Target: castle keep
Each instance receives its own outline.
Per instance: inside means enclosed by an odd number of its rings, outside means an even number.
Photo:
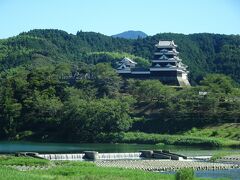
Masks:
[[[178,56],[179,52],[176,49],[177,45],[174,44],[174,41],[159,41],[159,43],[155,45],[156,49],[154,54],[154,58],[151,61],[151,66],[150,68],[145,70],[134,67],[137,63],[132,60],[128,58],[124,58],[120,63],[119,68],[118,66],[117,71],[122,77],[126,78],[147,79],[158,79],[164,84],[183,87],[184,86],[190,86],[190,84],[188,80],[188,74],[187,67]]]

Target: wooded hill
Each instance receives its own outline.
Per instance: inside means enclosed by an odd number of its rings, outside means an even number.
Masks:
[[[180,34],[160,34],[143,39],[129,40],[109,37],[98,33],[90,32],[79,32],[74,36],[63,31],[55,30],[33,30],[14,37],[0,40],[0,139],[16,139],[31,138],[35,140],[53,140],[91,142],[121,142],[126,131],[141,131],[149,133],[168,133],[173,134],[188,131],[195,127],[199,128],[216,123],[238,123],[240,115],[240,90],[238,85],[240,73],[239,69],[240,63],[240,36],[205,34],[184,35]],[[154,45],[161,39],[173,40],[179,45],[178,49],[185,64],[189,65],[192,82],[200,85],[180,90],[162,84],[157,80],[138,81],[131,79],[124,81],[113,68],[120,59],[127,56],[138,62],[139,66],[149,66],[149,61],[152,57],[154,50]],[[217,143],[208,138],[208,142],[200,140],[201,144]],[[233,134],[228,136],[237,140],[239,136]],[[222,73],[228,75],[208,74],[213,72]],[[208,94],[199,95],[201,91]],[[184,142],[192,141],[184,138]],[[165,143],[172,144],[172,140]],[[174,142],[179,142],[175,137]],[[235,82],[230,77],[234,78]]]
[[[115,37],[129,39],[133,39],[146,38],[148,35],[145,33],[141,31],[137,31],[129,30],[131,31],[127,31],[114,35],[111,36],[113,37],[117,38]]]
[[[159,34],[142,39],[132,40],[128,40],[120,38],[115,38],[92,32],[79,32],[75,35],[69,34],[63,31],[57,30],[33,30],[14,37],[6,39],[2,39],[0,42],[0,62],[1,69],[15,67],[22,64],[33,63],[48,63],[71,62],[71,63],[78,62],[92,63],[103,62],[111,62],[113,66],[115,61],[125,56],[129,56],[135,60],[142,62],[140,65],[147,65],[148,60],[152,58],[154,50],[154,45],[160,40],[174,40],[177,45],[180,56],[185,64],[189,66],[190,76],[192,84],[198,83],[207,73],[221,73],[231,76],[235,81],[240,82],[240,35],[231,35],[209,34],[206,33],[186,35],[182,34],[167,33]]]

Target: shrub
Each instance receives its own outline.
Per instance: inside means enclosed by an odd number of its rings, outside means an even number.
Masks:
[[[25,138],[26,138],[33,135],[34,133],[31,131],[22,131],[24,132],[20,132],[20,133],[16,135],[15,139],[18,140]]]
[[[219,132],[217,131],[213,131],[211,135],[212,136],[218,136],[219,134]]]
[[[184,168],[180,170],[176,173],[175,179],[178,180],[193,180],[194,178],[194,172],[192,168]]]
[[[196,133],[198,131],[197,128],[193,127],[191,130],[191,133]]]

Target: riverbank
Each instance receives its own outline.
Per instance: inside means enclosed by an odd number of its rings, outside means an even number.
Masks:
[[[47,179],[45,180],[52,179],[99,179],[97,180],[106,179],[110,179],[119,180],[117,179],[126,180],[130,180],[134,179],[139,180],[147,180],[151,179],[166,180],[175,180],[174,175],[163,174],[138,170],[123,169],[119,168],[101,167],[96,166],[93,162],[80,162],[60,161],[62,162],[56,161],[51,161],[39,159],[23,157],[4,156],[0,156],[0,179],[9,180],[26,180],[30,179],[32,180]],[[208,179],[202,178],[196,178],[196,180],[206,180]]]
[[[195,156],[189,157],[179,154],[174,153],[167,151],[158,150],[158,151],[145,150],[138,153],[139,152],[133,153],[99,153],[95,151],[86,151],[81,154],[49,154],[27,153],[20,153],[23,155],[29,155],[34,157],[47,159],[53,161],[59,160],[80,161],[92,161],[98,165],[96,166],[103,167],[116,167],[130,169],[139,169],[147,171],[158,171],[162,172],[167,171],[176,171],[185,168],[190,168],[197,171],[202,170],[221,170],[236,169],[234,168],[240,169],[240,163],[239,165],[240,160],[238,154],[230,156],[222,156],[228,162],[216,161],[212,162],[211,156]]]
[[[239,132],[240,127],[240,123],[220,123],[218,124],[214,124],[210,125],[200,128],[193,128],[183,133],[183,135],[189,135],[199,137],[212,137],[229,139],[234,140],[240,141],[240,130]]]
[[[195,146],[208,147],[240,147],[240,141],[225,138],[211,137],[206,137],[202,136],[196,137],[198,136],[184,135],[169,135],[157,134],[138,132],[126,132],[128,133],[124,133],[123,138],[119,141],[122,143],[137,143],[146,144],[173,145]]]
[[[194,128],[188,131],[177,134],[159,134],[155,133],[133,132],[107,133],[102,133],[97,136],[96,141],[90,142],[91,143],[109,143],[113,144],[118,143],[131,143],[154,145],[168,145],[196,147],[218,148],[219,147],[229,147],[233,148],[240,147],[240,135],[239,131],[240,125],[239,123],[226,123],[222,124],[219,124],[205,127],[200,129]],[[82,141],[71,139],[72,140],[59,138],[54,137],[44,139],[29,137],[22,140],[24,143],[24,140],[32,142],[45,143],[74,143],[78,144],[80,143],[85,144],[90,143],[88,142]]]
[[[205,127],[201,129],[193,128],[191,130],[177,134],[159,134],[155,133],[133,132],[123,132],[119,133],[101,134],[98,137],[96,143],[132,143],[143,144],[162,145],[167,145],[186,146],[207,147],[211,148],[212,147],[231,147],[233,148],[240,147],[240,136],[239,131],[240,123],[225,123],[223,124],[219,124]],[[44,142],[66,142],[67,139],[45,139]],[[67,141],[69,143],[80,143],[74,140],[75,141]],[[36,139],[37,142],[40,139]]]
[[[51,161],[47,160],[28,157],[20,157],[8,156],[0,155],[0,179],[9,180],[31,180],[37,180],[68,179],[96,179],[101,180],[105,179],[124,180],[147,180],[151,179],[166,180],[175,180],[175,174],[165,174],[154,172],[143,171],[143,168],[136,168],[126,169],[125,165],[126,166],[131,167],[134,163],[139,165],[139,161],[127,160],[123,167],[117,166],[113,167],[112,164],[116,161],[108,161],[88,162],[66,161]],[[176,161],[151,161],[147,160],[144,162],[141,161],[141,165],[150,168],[144,170],[156,170],[152,168],[154,164],[159,167],[159,163],[165,166],[170,163],[172,162],[171,166],[176,166]],[[209,176],[205,176],[206,178],[195,177],[194,180],[213,180]],[[118,160],[119,164],[123,164],[126,161],[119,161]],[[202,164],[195,164],[195,168],[196,167]],[[221,180],[225,179],[220,176]],[[165,170],[171,170],[170,168]],[[227,176],[223,176],[227,178]],[[152,167],[149,166],[152,165]]]

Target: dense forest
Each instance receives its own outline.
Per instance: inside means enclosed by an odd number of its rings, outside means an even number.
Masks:
[[[63,139],[67,141],[83,141],[94,142],[111,141],[115,138],[121,138],[121,133],[127,131],[138,131],[160,133],[175,133],[188,130],[194,127],[201,127],[208,124],[230,122],[228,123],[239,122],[240,112],[240,91],[239,87],[240,71],[240,36],[236,35],[202,34],[195,34],[189,35],[166,33],[135,40],[115,38],[92,32],[78,32],[75,36],[59,30],[33,30],[14,37],[0,40],[0,139],[18,139],[29,138],[41,140],[52,140]],[[154,45],[160,40],[174,40],[177,45],[183,62],[189,66],[191,83],[195,86],[190,88],[180,89],[164,85],[156,80],[139,81],[134,79],[124,80],[113,70],[119,60],[126,56],[138,62],[138,66],[148,67],[154,51]]]
[[[207,73],[220,73],[228,75],[236,81],[239,82],[240,76],[240,61],[239,57],[240,51],[240,35],[231,35],[209,34],[205,33],[188,35],[168,33],[159,34],[141,39],[134,40],[130,40],[119,38],[115,38],[92,32],[79,32],[75,35],[69,34],[63,31],[57,30],[33,30],[14,37],[0,40],[0,52],[1,70],[25,64],[37,64],[41,63],[54,64],[62,62],[72,63],[79,62],[84,62],[88,64],[95,64],[99,62],[111,62],[113,66],[115,61],[129,54],[134,60],[138,59],[146,65],[153,55],[154,50],[154,45],[160,40],[174,40],[178,47],[183,62],[189,66],[190,73],[190,77],[192,84],[199,83]]]

